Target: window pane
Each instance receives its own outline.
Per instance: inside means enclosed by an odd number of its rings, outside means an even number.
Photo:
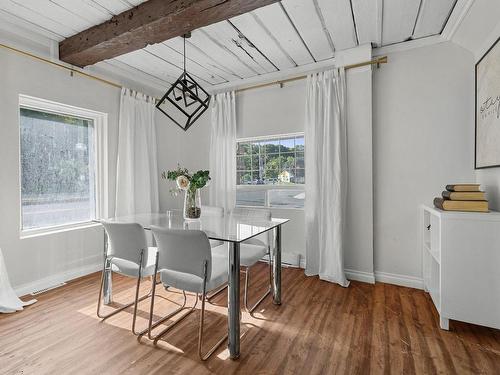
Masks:
[[[304,184],[305,182],[305,170],[303,169],[296,169],[296,173],[295,178],[294,180],[296,184]]]
[[[252,179],[251,184],[254,185],[261,185],[265,182],[263,182],[264,177],[262,171],[258,171],[258,170],[256,171],[252,171]]]
[[[249,140],[238,145],[238,150],[242,148],[244,143],[249,146],[246,154],[238,151],[237,161],[237,181],[240,186],[237,195],[237,204],[248,206],[265,206],[299,208],[304,206],[304,194],[303,187],[297,184],[304,184],[305,180],[304,141],[304,136],[291,135],[277,138]],[[250,162],[249,164],[246,155],[250,154]],[[255,185],[266,185],[257,189]]]
[[[305,148],[304,137],[305,136],[297,136],[295,140],[295,145],[296,151],[301,151],[303,152]]]
[[[261,142],[261,153],[269,154],[270,153],[278,153],[279,151],[279,139],[274,140],[262,141]]]
[[[293,153],[282,153],[281,156],[281,169],[282,171],[286,171],[293,172],[293,169],[295,169],[295,154]]]
[[[20,108],[21,163],[21,187],[22,229],[41,228],[65,224],[89,221],[95,217],[94,178],[94,172],[93,121],[61,114],[56,114],[24,108]]]
[[[265,198],[266,190],[255,190],[237,189],[236,198],[236,204],[240,206],[265,206]]]
[[[252,155],[257,154],[255,155],[259,155],[260,145],[260,143],[258,142],[252,142],[250,145],[250,147]]]
[[[293,152],[295,148],[295,138],[282,138],[280,142],[280,151],[281,153],[288,152]]]
[[[277,182],[280,171],[280,158],[279,154],[268,154],[265,159],[264,176],[264,183],[269,184],[273,184]]]
[[[237,185],[251,184],[252,178],[252,172],[250,171],[238,171],[237,174]]]
[[[250,170],[252,169],[251,162],[251,156],[237,156],[237,170]]]
[[[263,156],[261,159],[258,154],[252,156],[252,170],[258,170],[264,167],[264,161]]]
[[[249,143],[238,143],[237,151],[237,155],[250,155],[251,151],[251,148]]]
[[[299,168],[303,168],[305,167],[304,158],[304,153],[302,152],[297,152],[296,155],[296,167]]]
[[[268,191],[269,207],[292,208],[303,208],[305,199],[305,193],[303,189],[272,189]]]

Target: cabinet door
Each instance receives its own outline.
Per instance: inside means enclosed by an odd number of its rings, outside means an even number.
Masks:
[[[441,249],[441,230],[440,226],[441,222],[439,217],[435,215],[431,214],[430,217],[430,249],[432,253],[436,255],[439,260],[439,256]]]
[[[441,278],[442,287],[441,302],[441,312],[444,317],[487,326],[500,329],[500,222],[496,221],[453,219],[443,219],[441,223],[442,227]]]

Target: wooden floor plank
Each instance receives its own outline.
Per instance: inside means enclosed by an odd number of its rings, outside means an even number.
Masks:
[[[500,331],[459,322],[450,322],[450,332],[439,329],[439,318],[428,295],[422,291],[380,283],[375,285],[353,282],[347,289],[306,275],[300,269],[283,269],[283,305],[276,307],[268,297],[252,315],[242,312],[241,357],[236,361],[230,360],[227,349],[222,347],[205,363],[197,358],[197,332],[199,309],[155,346],[145,338],[139,343],[130,331],[132,308],[103,322],[95,314],[100,275],[96,273],[76,280],[39,296],[39,302],[19,313],[0,315],[0,374],[230,374],[422,374],[447,373],[470,374],[500,374]],[[222,293],[207,305],[206,328],[207,347],[226,331],[227,319],[226,294]],[[118,276],[113,281],[116,305],[129,301],[133,295],[134,280]],[[176,308],[183,298],[179,292],[160,290],[160,294],[169,300],[157,299],[156,319]],[[255,300],[266,288],[268,268],[263,264],[252,271],[251,300]],[[141,328],[147,325],[149,299],[140,303],[137,326]],[[146,293],[150,287],[149,282],[143,282],[141,292]],[[191,294],[188,303],[195,301]]]

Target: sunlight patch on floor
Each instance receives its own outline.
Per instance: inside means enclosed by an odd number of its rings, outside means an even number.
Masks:
[[[162,349],[165,349],[173,351],[179,354],[184,354],[184,351],[171,344],[166,341],[164,341],[160,340],[159,342],[158,340],[157,346]]]

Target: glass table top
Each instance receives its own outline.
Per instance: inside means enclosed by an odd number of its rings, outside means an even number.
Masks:
[[[267,220],[245,216],[235,215],[227,215],[222,217],[209,215],[202,215],[201,219],[193,220],[184,220],[181,210],[173,210],[168,213],[147,213],[116,217],[106,219],[106,221],[129,223],[138,223],[143,226],[146,230],[150,230],[152,225],[164,228],[194,230],[201,230],[205,232],[209,239],[231,242],[242,242],[263,233],[275,228],[289,221],[289,219],[274,218]]]

